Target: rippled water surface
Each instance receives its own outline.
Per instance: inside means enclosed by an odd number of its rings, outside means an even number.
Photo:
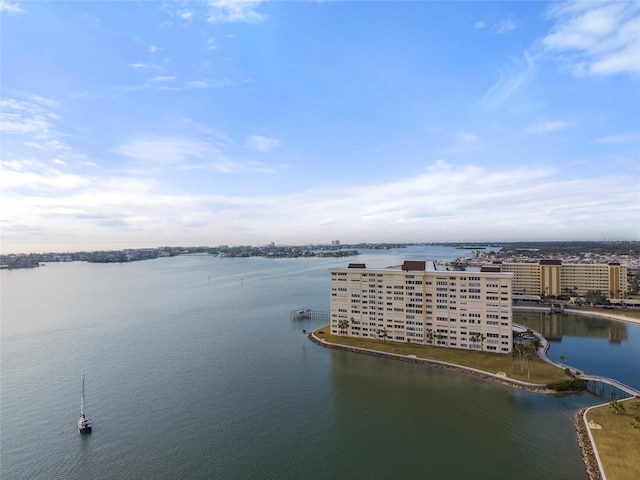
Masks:
[[[2,359],[2,479],[154,478],[284,479],[389,478],[586,479],[572,424],[572,415],[578,408],[600,402],[589,394],[554,397],[529,393],[469,376],[411,364],[328,350],[311,343],[300,331],[322,326],[314,321],[291,321],[288,314],[296,308],[328,309],[329,295],[328,267],[344,266],[354,259],[228,259],[205,256],[186,256],[125,264],[54,263],[37,269],[1,271]],[[440,247],[418,247],[388,251],[367,252],[356,259],[375,268],[400,263],[406,258],[454,258],[462,251]],[[94,419],[94,432],[80,437],[76,432],[82,374],[86,373],[86,412]],[[626,341],[638,347],[637,332],[629,328]],[[603,340],[599,335],[586,342]]]

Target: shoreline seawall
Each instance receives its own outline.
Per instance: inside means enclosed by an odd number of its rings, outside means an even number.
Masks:
[[[317,337],[312,332],[308,334],[308,338],[315,343],[326,348],[330,348],[395,360],[418,364],[454,371],[471,374],[478,377],[490,380],[506,385],[538,393],[557,394],[558,392],[547,388],[546,385],[523,382],[499,375],[468,367],[442,361],[419,358],[419,357],[389,353],[357,347],[348,346],[332,343]]]

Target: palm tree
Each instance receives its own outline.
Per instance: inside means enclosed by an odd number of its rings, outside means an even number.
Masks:
[[[427,329],[426,332],[426,337],[429,341],[431,345],[433,345],[434,337],[434,335],[433,330],[429,329]]]
[[[527,376],[529,380],[530,378],[530,365],[531,355],[528,353],[526,353],[525,356],[527,364]]]
[[[532,344],[535,350],[536,356],[538,352],[538,350],[542,345],[542,343],[538,336],[534,336],[534,341],[533,339]]]
[[[613,401],[609,402],[609,407],[612,412],[617,415],[625,411],[625,409],[624,405],[620,402],[616,400],[611,400]]]
[[[484,335],[479,335],[479,339],[478,339],[480,343],[481,347],[481,351],[483,351],[483,343],[486,338]]]
[[[470,339],[474,346],[474,350],[475,349],[476,343],[478,340],[478,336],[477,334],[473,334]]]
[[[517,353],[513,350],[511,350],[508,354],[509,358],[511,359],[512,367],[512,375],[514,372],[514,361],[517,356]]]
[[[338,322],[338,326],[340,330],[341,334],[345,334],[343,333],[348,330],[349,326],[349,320],[345,319],[340,319]]]
[[[382,329],[377,330],[377,335],[383,338],[383,342],[386,343],[386,338],[388,338],[388,336],[386,328]]]
[[[523,373],[524,367],[524,356],[525,348],[523,344],[519,344],[515,346],[517,351],[520,359],[521,373]]]
[[[564,363],[567,359],[568,358],[563,355],[560,355],[558,358],[561,363],[562,367],[560,371],[560,372],[564,371],[566,367],[565,368]],[[560,376],[560,373],[559,374]]]

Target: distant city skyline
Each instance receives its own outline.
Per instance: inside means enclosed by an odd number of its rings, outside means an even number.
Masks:
[[[219,0],[210,2],[24,2],[0,0],[2,68],[0,72],[1,141],[0,208],[2,253],[99,250],[182,245],[291,245],[371,242],[375,243],[580,240],[639,240],[640,231],[640,4],[636,2],[275,2]]]

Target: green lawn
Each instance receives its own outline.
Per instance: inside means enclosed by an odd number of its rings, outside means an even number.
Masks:
[[[602,429],[591,429],[597,450],[602,462],[607,478],[619,480],[637,480],[640,466],[640,428],[634,428],[631,424],[635,416],[640,416],[640,398],[626,400],[621,402],[625,409],[625,411],[615,415],[607,405],[590,410],[587,415],[587,419],[601,425]]]
[[[560,369],[536,357],[532,347],[528,348],[532,358],[528,363],[528,369],[526,359],[521,363],[520,359],[516,358],[512,361],[508,355],[504,354],[465,350],[452,348],[437,347],[370,339],[331,335],[329,325],[315,331],[316,336],[332,343],[363,348],[402,355],[414,355],[419,358],[435,360],[471,367],[490,373],[504,372],[508,378],[536,384],[546,384],[569,379]]]

